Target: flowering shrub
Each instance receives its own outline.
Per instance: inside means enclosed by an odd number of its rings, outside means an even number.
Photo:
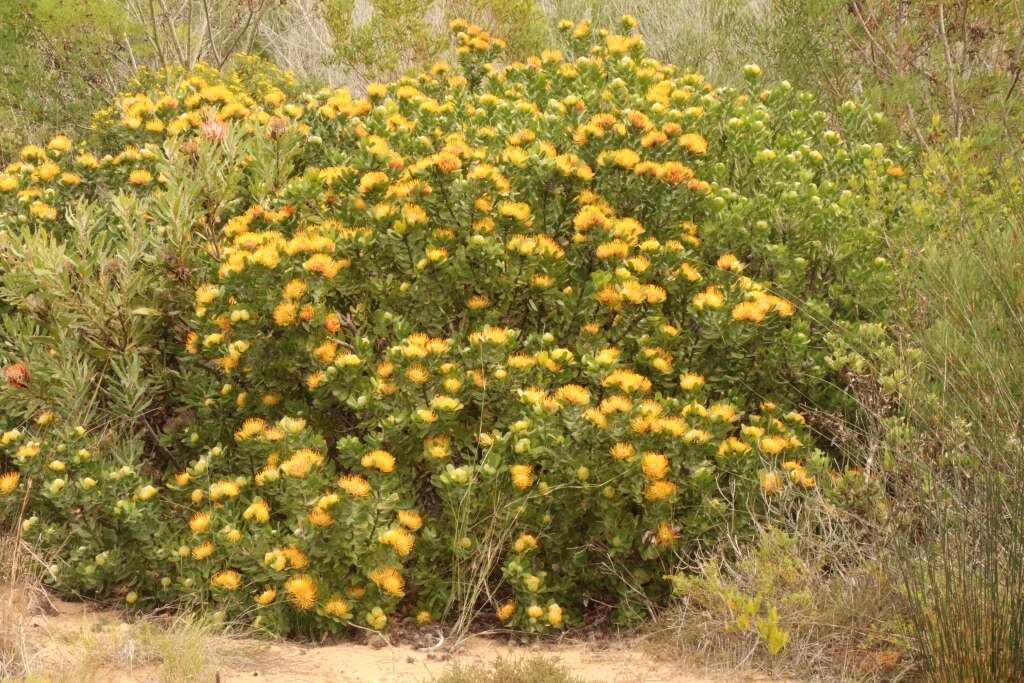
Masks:
[[[509,627],[536,631],[581,622],[588,604],[609,605],[625,620],[672,593],[668,574],[680,555],[751,527],[752,520],[815,489],[845,490],[863,478],[818,448],[801,409],[841,407],[844,398],[829,338],[880,320],[887,279],[883,233],[902,172],[879,144],[852,144],[873,130],[872,115],[850,102],[840,114],[841,132],[786,82],[762,88],[757,67],[747,67],[748,90],[715,89],[700,76],[645,58],[643,42],[627,17],[624,36],[564,23],[570,55],[552,50],[521,63],[494,66],[501,45],[475,26],[454,22],[459,69],[438,63],[429,73],[369,87],[366,98],[331,89],[301,96],[273,71],[224,79],[205,69],[164,88],[158,78],[97,117],[97,136],[124,149],[99,159],[63,138],[28,149],[0,178],[3,223],[60,234],[71,202],[117,191],[173,202],[186,176],[230,178],[232,193],[192,225],[198,245],[194,300],[178,361],[182,382],[176,417],[165,425],[162,455],[124,464],[89,450],[89,429],[70,423],[57,406],[37,406],[32,422],[4,433],[0,501],[13,514],[29,494],[25,534],[40,543],[65,546],[53,580],[68,589],[153,604],[195,599],[282,632],[331,632],[351,620],[381,629],[398,605],[425,622],[486,601]],[[10,357],[7,393],[19,393],[19,368]],[[169,209],[147,213],[151,222],[171,221]]]

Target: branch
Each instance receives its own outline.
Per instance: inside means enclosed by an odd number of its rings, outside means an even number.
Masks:
[[[153,43],[159,57],[161,67],[167,67],[167,62],[166,57],[159,39],[159,27],[157,21],[157,15],[154,4],[154,0],[149,0],[148,4],[149,8],[149,17],[152,31],[151,42]]]
[[[248,31],[253,19],[257,14],[261,14],[267,5],[267,0],[263,0],[258,9],[254,9],[250,8],[245,24],[234,36],[224,54],[224,57],[219,60],[218,68],[222,68],[235,49],[242,38]]]
[[[954,67],[951,50],[948,40],[944,14],[944,2],[939,2],[939,21],[940,37],[943,44],[944,54],[947,66],[947,78],[949,94],[953,113],[955,134],[957,138],[961,138],[961,118],[956,93],[954,77]]]
[[[187,66],[181,44],[177,36],[173,19],[171,17],[164,0],[159,0],[160,5],[167,24],[168,31],[172,39],[172,45],[179,62],[183,65]]]
[[[209,5],[209,0],[202,0],[206,24],[206,34],[214,59],[218,65],[222,65],[223,61],[220,55],[214,38],[212,33],[213,29],[213,23],[211,19]]]
[[[192,0],[188,0],[188,5],[186,21],[187,28],[186,39],[186,45],[185,49],[188,62],[184,65],[188,68],[193,67],[192,56],[193,16],[193,8],[194,6]]]

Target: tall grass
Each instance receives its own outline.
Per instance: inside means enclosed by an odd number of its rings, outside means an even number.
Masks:
[[[909,615],[928,678],[937,681],[1007,681],[1024,679],[1024,367],[1021,341],[1024,337],[1024,165],[1019,157],[990,170],[980,164],[970,144],[961,142],[925,156],[919,191],[925,201],[914,207],[919,223],[909,257],[908,297],[914,305],[906,323],[913,348],[904,353],[906,378],[903,399],[912,427],[922,435],[919,446],[895,469],[907,477],[894,487],[896,503],[903,506],[905,536],[898,563],[909,606]]]
[[[1011,482],[1002,475],[994,473],[985,477],[973,491],[973,501],[967,506],[940,506],[931,522],[941,531],[935,541],[903,558],[903,571],[914,631],[929,680],[951,683],[1024,680],[1024,493],[1015,472],[1012,476],[1018,480]]]

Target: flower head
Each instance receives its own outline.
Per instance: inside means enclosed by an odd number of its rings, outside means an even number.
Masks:
[[[303,610],[308,610],[313,608],[316,604],[317,588],[315,581],[309,575],[303,574],[298,574],[290,577],[285,584],[285,589],[290,603],[297,608]]]

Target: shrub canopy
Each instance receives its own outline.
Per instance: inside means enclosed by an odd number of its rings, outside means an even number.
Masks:
[[[282,632],[332,632],[352,620],[380,629],[397,607],[423,621],[490,604],[502,623],[533,631],[581,622],[587,606],[608,605],[619,619],[635,618],[671,593],[666,576],[683,557],[816,494],[840,495],[863,485],[863,475],[822,448],[813,416],[844,409],[842,337],[877,333],[889,273],[883,236],[902,171],[880,144],[863,144],[875,126],[871,114],[851,102],[832,120],[786,83],[761,86],[759,68],[747,67],[747,89],[716,89],[699,76],[645,57],[643,42],[627,18],[622,35],[566,23],[564,48],[498,67],[499,44],[477,27],[454,23],[458,68],[439,63],[427,73],[369,87],[364,98],[339,89],[300,94],[287,76],[249,59],[225,77],[209,69],[142,75],[135,90],[95,117],[93,150],[60,136],[44,147],[28,146],[0,178],[0,221],[5,229],[5,298],[11,306],[4,405],[12,424],[0,441],[0,510],[13,519],[27,495],[25,535],[42,546],[63,548],[51,579],[67,590],[153,605],[194,599]],[[30,249],[97,251],[96,243],[136,244],[146,240],[124,267],[160,281],[159,290],[125,301],[124,320],[148,320],[138,364],[165,379],[160,400],[118,426],[134,447],[113,449],[116,399],[131,383],[119,372],[86,409],[51,400],[61,331],[31,297]],[[101,334],[81,362],[99,367],[140,345],[106,349]],[[97,294],[69,284],[63,305]],[[54,353],[24,343],[29,327]]]

